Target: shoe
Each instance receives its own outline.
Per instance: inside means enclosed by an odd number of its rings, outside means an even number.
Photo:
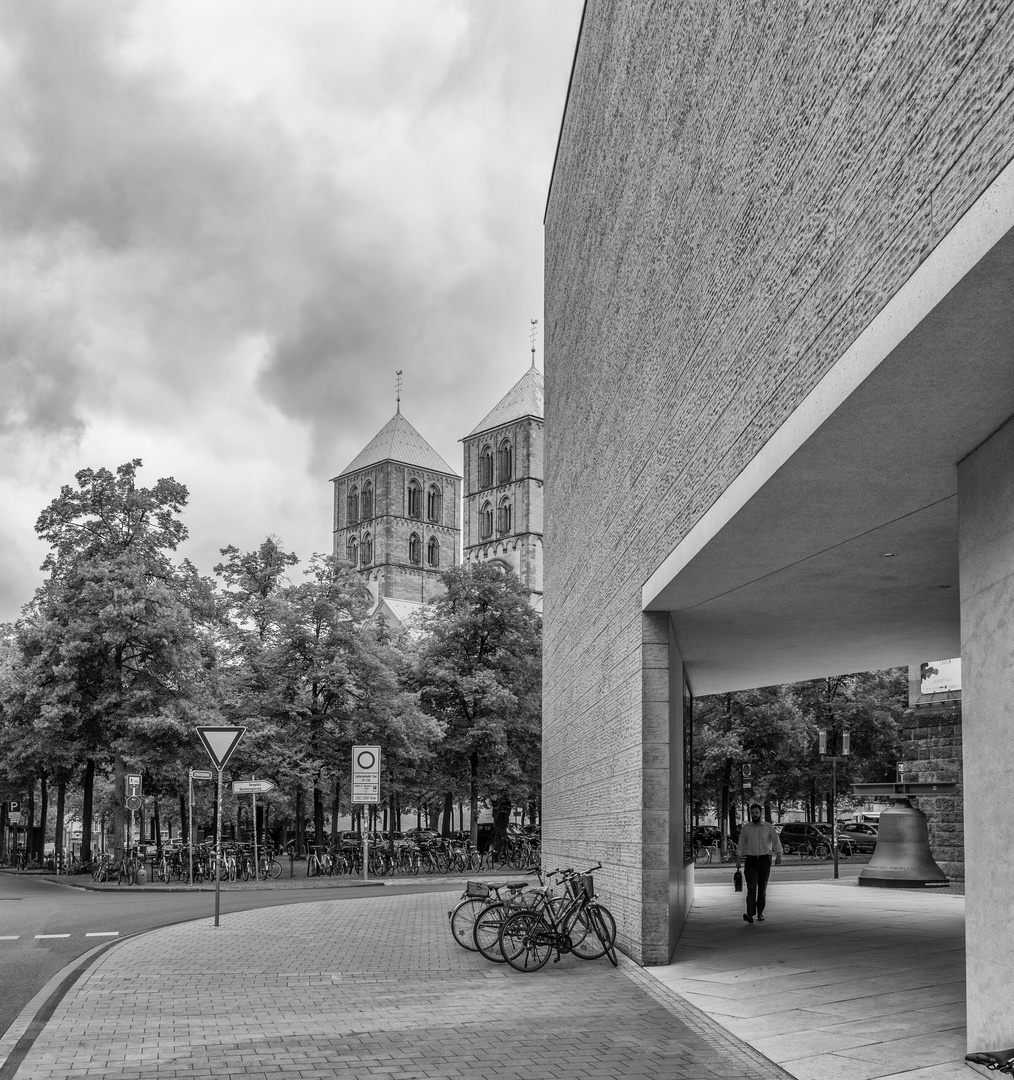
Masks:
[[[758,914],[756,917],[757,921],[764,921],[765,918],[763,914]]]
[[[755,920],[749,914],[743,913],[743,920],[748,923],[752,924]]]

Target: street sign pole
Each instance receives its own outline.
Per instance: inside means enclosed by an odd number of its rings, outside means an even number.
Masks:
[[[259,866],[258,853],[256,799],[256,791],[252,791],[253,832],[254,864],[254,873],[255,883],[259,878]],[[251,781],[256,778],[251,774]]]
[[[188,786],[189,790],[188,813],[188,888],[193,889],[193,868],[194,850],[193,827],[193,803],[194,799],[193,784],[193,769],[188,769]]]
[[[216,838],[215,849],[216,853],[215,864],[215,907],[214,926],[218,927],[220,923],[220,893],[221,871],[221,831],[223,784],[223,768],[218,768],[217,789]]]

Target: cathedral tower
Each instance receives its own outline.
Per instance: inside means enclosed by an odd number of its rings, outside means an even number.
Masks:
[[[345,469],[334,478],[333,553],[358,567],[378,605],[383,602],[398,621],[404,621],[407,605],[424,605],[443,590],[438,575],[459,563],[460,527],[460,478],[400,413],[400,399],[396,414]]]
[[[533,343],[532,364],[528,371],[462,442],[464,463],[464,558],[466,563],[495,561],[511,568],[529,591],[534,609],[542,611],[543,575],[543,375],[535,368]]]

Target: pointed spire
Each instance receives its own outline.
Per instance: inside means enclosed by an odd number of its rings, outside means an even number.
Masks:
[[[402,369],[398,369],[396,372],[396,414],[400,416],[400,405],[402,382]]]
[[[531,352],[532,356],[531,361],[531,369],[535,370],[535,361],[536,341],[538,330],[538,319],[532,319],[530,322],[531,329],[530,330]]]

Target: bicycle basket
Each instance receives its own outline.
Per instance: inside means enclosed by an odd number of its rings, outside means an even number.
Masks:
[[[578,898],[583,893],[590,899],[594,894],[593,879],[593,875],[589,874],[580,874],[568,881],[568,887],[573,897]]]
[[[466,896],[477,898],[487,898],[490,894],[490,889],[486,884],[476,881],[468,881],[466,884]]]

